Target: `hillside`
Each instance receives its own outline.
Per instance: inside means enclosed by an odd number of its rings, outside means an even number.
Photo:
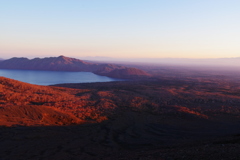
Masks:
[[[116,69],[108,69],[111,67],[105,66],[103,67],[95,72],[97,74],[110,77],[117,78],[130,78],[128,79],[134,78],[132,79],[137,78],[141,78],[148,77],[151,75],[142,70],[135,68],[123,67]]]
[[[196,80],[187,81],[177,80],[145,81],[123,82],[100,83],[82,84],[69,84],[57,85],[60,87],[50,86],[43,86],[33,85],[2,77],[0,79],[0,104],[2,117],[0,123],[3,125],[11,121],[12,124],[27,125],[32,120],[29,125],[46,125],[42,121],[45,116],[41,113],[49,112],[47,117],[60,117],[63,115],[69,119],[60,123],[67,124],[97,122],[113,118],[121,113],[132,111],[137,112],[142,112],[145,114],[169,115],[175,117],[184,116],[200,119],[208,119],[222,121],[222,116],[226,117],[231,116],[227,119],[238,119],[238,113],[240,113],[238,106],[240,99],[238,94],[239,87],[232,90],[226,90],[229,86],[234,84],[226,84],[220,81],[211,84],[209,80],[203,81],[199,84]],[[51,125],[58,124],[58,118],[55,121],[49,122]],[[69,87],[67,88],[60,88],[62,87]],[[57,114],[54,116],[51,114]],[[61,117],[59,120],[63,120]]]
[[[139,69],[135,68],[130,68],[122,66],[110,64],[101,64],[86,62],[78,59],[66,57],[64,56],[58,56],[60,57],[41,58],[43,59],[38,58],[30,59],[32,60],[25,58],[12,58],[7,60],[1,61],[0,62],[0,69],[10,69],[31,70],[38,70],[59,71],[79,71],[92,72],[99,75],[102,75],[115,78],[131,78],[146,77],[150,76],[149,74]],[[130,72],[129,70],[134,70],[134,72]],[[115,73],[117,72],[118,74]]]
[[[43,86],[33,85],[2,77],[0,77],[0,124],[1,134],[0,157],[13,160],[22,159],[33,159],[36,157],[43,159],[136,159],[147,157],[151,159],[237,159],[239,155],[239,132],[240,94],[239,82],[202,78],[180,80],[172,78],[150,81],[132,81],[101,83],[71,84],[65,84],[54,86]]]
[[[80,97],[74,95],[76,94],[80,94],[83,92],[88,92],[88,90],[83,90],[67,89],[55,87],[42,86],[34,85],[2,77],[0,77],[0,114],[2,115],[0,119],[0,125],[12,126],[13,125],[33,126],[37,125],[67,125],[83,123],[94,122],[99,122],[106,119],[102,112],[98,111],[94,108],[90,107],[94,102],[87,97],[82,96]]]

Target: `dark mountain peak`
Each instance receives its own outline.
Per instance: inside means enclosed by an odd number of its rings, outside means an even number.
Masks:
[[[59,71],[77,71],[92,72],[96,74],[117,78],[130,78],[142,76],[140,77],[145,77],[149,76],[148,74],[141,70],[135,68],[131,68],[123,66],[112,64],[100,64],[87,62],[74,58],[67,57],[62,55],[58,57],[36,58],[30,60],[27,58],[16,58],[16,57],[3,61],[0,62],[0,69],[10,69],[31,70],[38,70]]]
[[[83,60],[78,59],[74,58],[67,57],[62,55],[58,56],[60,57],[54,57],[52,58],[56,61],[60,61],[66,64],[67,63],[72,63],[70,64],[74,63],[78,63],[84,64],[88,65],[93,63],[83,61]]]
[[[28,58],[22,57],[14,57],[7,60],[20,60],[18,61],[23,60],[30,60]]]
[[[61,63],[59,62],[62,62],[66,64],[73,63],[71,62],[75,59],[67,57],[60,55],[62,56],[56,57],[51,58],[53,59],[53,61]]]
[[[65,57],[67,56],[59,55],[61,56],[57,57],[57,59],[63,60],[67,60],[72,59],[74,58]]]

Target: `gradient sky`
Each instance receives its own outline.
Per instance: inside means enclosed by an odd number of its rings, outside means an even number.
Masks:
[[[240,57],[240,0],[0,0],[0,58],[21,57],[44,57],[64,55],[71,57],[98,56],[121,58],[211,58]]]

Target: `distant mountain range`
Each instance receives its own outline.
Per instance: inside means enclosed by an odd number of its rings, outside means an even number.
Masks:
[[[161,65],[172,65],[191,66],[214,66],[235,67],[240,66],[240,57],[230,58],[207,58],[203,59],[185,58],[127,58],[129,59],[124,58],[120,58],[102,57],[83,57],[80,59],[95,61],[101,61],[106,63],[110,62],[115,63],[125,63],[134,64],[132,63],[138,64],[136,63],[142,64]]]
[[[107,64],[101,64],[83,61],[78,59],[66,57],[64,56],[58,56],[60,57],[38,58],[31,59],[25,58],[16,58],[16,57],[9,59],[1,61],[0,62],[0,69],[9,69],[30,70],[36,70],[57,71],[68,71],[91,72],[99,75],[106,76],[114,78],[133,78],[146,77],[151,75],[142,70],[136,68],[132,68],[118,65],[111,64],[105,63]]]

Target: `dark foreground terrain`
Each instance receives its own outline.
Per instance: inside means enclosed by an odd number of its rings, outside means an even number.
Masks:
[[[238,81],[211,76],[209,77],[159,78],[138,81],[80,84],[65,84],[53,86],[42,86],[32,85],[1,77],[0,96],[0,160],[49,160],[56,159],[60,160],[105,159],[167,160],[176,159],[239,159],[240,141],[240,86]]]
[[[143,159],[151,160],[172,159],[210,159],[239,159],[240,135],[226,131],[228,129],[232,130],[231,126],[221,125],[215,126],[207,125],[208,127],[197,126],[183,127],[185,126],[172,125],[161,123],[140,124],[130,125],[126,122],[118,121],[112,121],[99,124],[69,126],[41,127],[23,127],[1,128],[1,153],[0,151],[1,160],[50,160],[54,159],[65,160],[98,159],[134,159],[138,160]]]

